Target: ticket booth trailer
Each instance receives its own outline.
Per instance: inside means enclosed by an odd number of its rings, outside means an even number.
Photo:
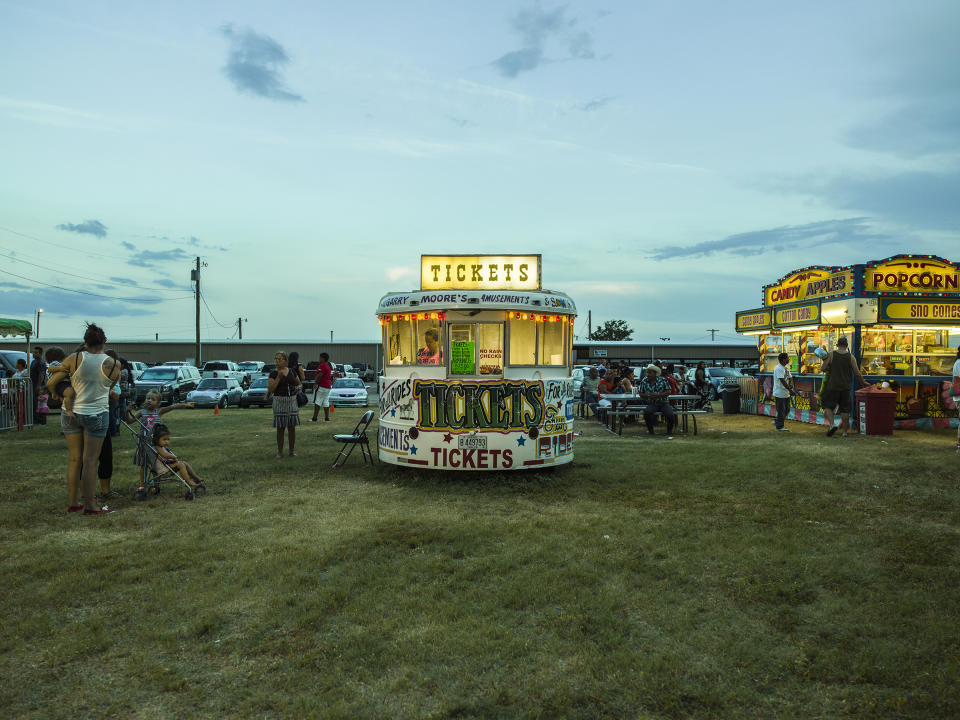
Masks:
[[[573,426],[572,331],[577,309],[569,295],[540,288],[540,256],[422,256],[421,261],[421,290],[383,295],[376,311],[383,335],[383,374],[379,382],[379,458],[385,463],[445,470],[506,471],[559,465],[573,461]]]

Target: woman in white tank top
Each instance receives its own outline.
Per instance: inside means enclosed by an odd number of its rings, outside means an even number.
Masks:
[[[70,356],[60,365],[51,369],[48,387],[52,389],[68,372],[76,395],[72,412],[61,411],[61,427],[66,440],[69,453],[67,470],[68,512],[82,511],[86,516],[113,512],[106,508],[97,507],[94,500],[96,487],[96,466],[109,423],[109,390],[119,378],[120,364],[102,352],[107,338],[102,329],[91,323],[84,334],[84,350]],[[77,499],[82,481],[84,501],[81,505]]]

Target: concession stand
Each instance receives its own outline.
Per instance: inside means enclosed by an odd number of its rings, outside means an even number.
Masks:
[[[541,289],[541,256],[426,256],[422,256],[420,290],[383,295],[376,312],[382,330],[383,374],[379,381],[378,455],[382,462],[435,469],[504,471],[564,464],[573,461],[573,429],[572,330],[577,308],[565,293]]]
[[[906,429],[956,426],[955,412],[944,406],[944,389],[950,384],[952,367],[960,339],[960,265],[936,256],[904,254],[882,260],[841,267],[813,266],[794,271],[763,288],[763,307],[735,313],[736,332],[757,338],[759,381],[766,400],[758,404],[758,414],[776,415],[771,396],[773,374],[779,353],[787,352],[799,395],[789,418],[820,424],[824,419],[816,397],[822,381],[821,362],[845,336],[865,378],[870,383],[887,383],[897,393],[895,428]]]

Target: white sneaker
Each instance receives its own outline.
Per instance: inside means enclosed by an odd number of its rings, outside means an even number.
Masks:
[[[776,430],[779,432],[791,432],[789,429],[784,427],[785,428],[777,428]]]

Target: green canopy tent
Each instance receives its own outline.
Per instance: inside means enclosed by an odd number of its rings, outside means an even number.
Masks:
[[[0,318],[0,337],[15,336],[25,336],[26,340],[26,352],[29,365],[29,359],[31,354],[30,345],[30,341],[32,334],[32,324],[28,321],[4,318]]]
[[[4,318],[0,318],[0,337],[15,336],[25,336],[26,342],[26,353],[29,364],[30,352],[30,340],[32,333],[32,324],[28,321]],[[33,427],[32,410],[28,408],[29,414],[25,416],[23,404],[24,396],[19,394],[19,410],[16,414],[16,423],[11,423],[8,427],[4,418],[0,418],[0,430],[12,429],[23,430],[24,426]],[[14,418],[6,418],[11,420]]]
[[[27,335],[29,344],[29,338],[32,334],[32,324],[28,321],[4,318],[0,318],[0,337]]]

